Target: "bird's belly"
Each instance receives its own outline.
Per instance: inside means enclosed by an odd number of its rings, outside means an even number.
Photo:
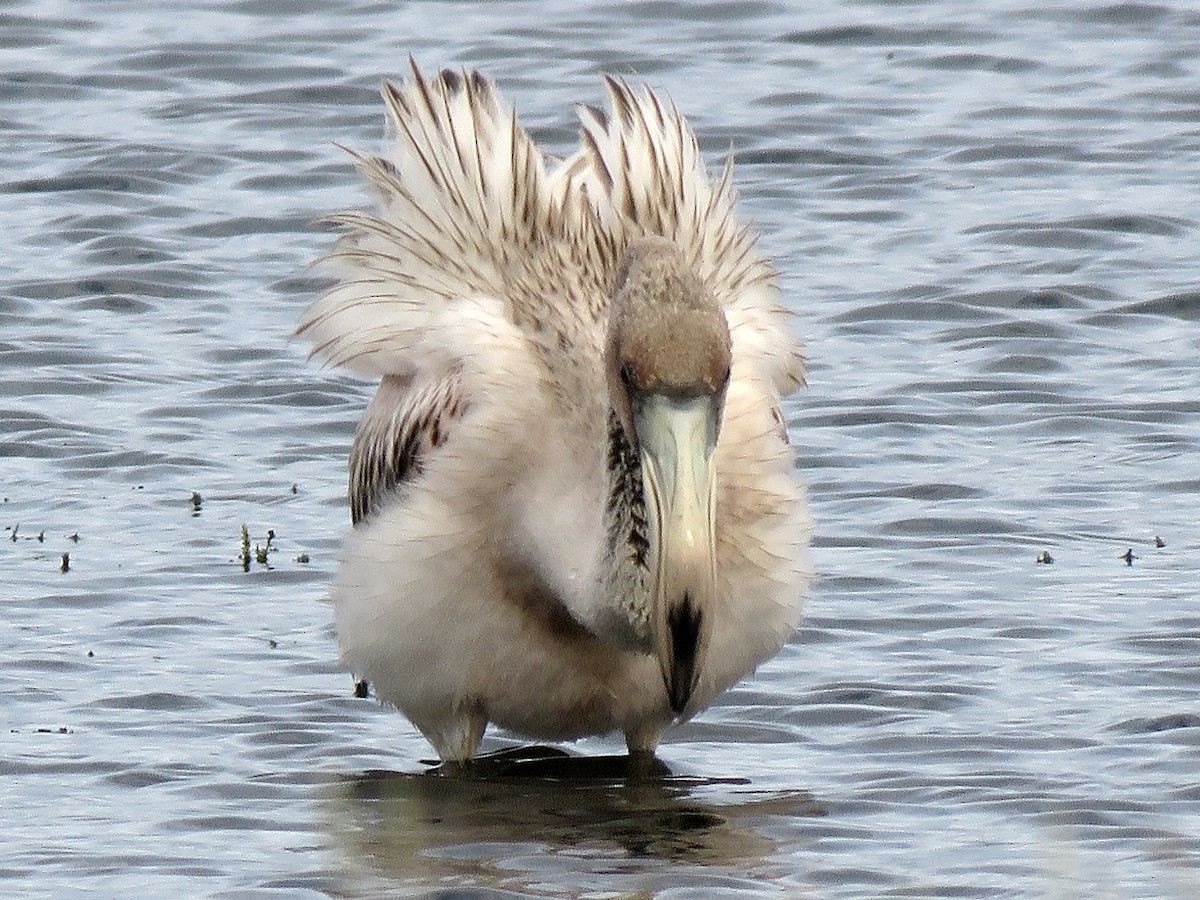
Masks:
[[[397,707],[424,732],[437,731],[456,718],[475,715],[513,732],[536,739],[557,740],[631,729],[672,718],[656,658],[612,647],[578,626],[564,628],[536,612],[466,590],[425,592],[421,584],[397,591],[395,581],[344,577],[355,568],[347,567],[334,596],[336,626],[345,664],[372,684],[378,698]]]
[[[528,660],[512,668],[508,678],[501,677],[485,688],[482,705],[488,720],[510,731],[536,739],[559,740],[639,728],[652,721],[668,721],[671,716],[661,675],[653,658],[605,648],[599,652],[612,657],[598,666],[595,658],[573,665],[550,659]]]

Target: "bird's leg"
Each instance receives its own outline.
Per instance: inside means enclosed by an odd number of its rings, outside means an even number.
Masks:
[[[433,727],[419,726],[422,732],[434,747],[443,764],[461,764],[470,761],[475,755],[488,723],[486,717],[481,710],[474,708],[457,710],[456,714],[439,722]]]
[[[630,752],[627,758],[627,765],[625,773],[625,778],[630,785],[661,783],[672,776],[672,772],[668,765],[658,758],[653,751],[640,750]]]
[[[631,758],[642,756],[652,758],[668,723],[650,720],[626,728],[625,735],[628,752]]]

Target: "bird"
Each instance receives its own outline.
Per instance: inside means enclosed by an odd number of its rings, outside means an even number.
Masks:
[[[348,452],[351,525],[330,594],[343,664],[421,731],[444,764],[471,764],[489,724],[521,737],[555,742],[621,732],[630,757],[653,757],[667,729],[695,716],[781,648],[797,631],[812,575],[807,553],[813,526],[780,404],[803,384],[805,360],[778,287],[779,274],[758,248],[758,233],[737,215],[731,153],[717,176],[707,169],[694,132],[676,106],[645,85],[606,75],[607,108],[579,104],[579,147],[561,159],[540,150],[489,78],[476,71],[447,69],[427,76],[410,57],[410,75],[382,85],[388,132],[384,149],[375,154],[347,148],[373,197],[374,206],[328,217],[338,236],[321,264],[331,284],[311,302],[296,329],[317,358],[379,381]]]

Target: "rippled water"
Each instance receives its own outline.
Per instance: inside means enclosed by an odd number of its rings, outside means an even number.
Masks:
[[[1200,463],[1200,14],[1191,3],[1077,2],[598,3],[38,2],[0,2],[0,611],[0,894],[445,896],[1191,897],[1200,883]],[[732,146],[745,210],[760,225],[809,348],[811,384],[787,412],[818,520],[816,585],[799,639],[714,709],[670,735],[660,754],[676,777],[647,783],[611,778],[420,777],[427,746],[400,717],[350,695],[321,600],[345,529],[344,456],[370,387],[308,363],[288,334],[318,285],[305,268],[330,240],[311,219],[365,199],[337,142],[371,148],[381,139],[380,76],[402,74],[410,51],[424,66],[478,66],[495,76],[544,145],[563,153],[576,139],[569,103],[601,99],[598,72],[642,75],[691,115],[713,163]],[[241,571],[241,525],[268,555]],[[591,756],[618,752],[616,740],[580,742]]]

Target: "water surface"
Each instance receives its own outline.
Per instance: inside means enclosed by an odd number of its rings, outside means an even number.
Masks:
[[[1190,897],[1200,881],[1200,537],[1200,268],[1200,16],[1190,3],[1025,2],[606,3],[26,2],[0,2],[0,710],[0,894],[13,895],[648,897]],[[371,386],[309,363],[289,332],[320,284],[307,267],[331,239],[313,218],[367,200],[337,142],[370,149],[381,142],[380,76],[402,76],[410,52],[424,65],[483,67],[551,152],[569,152],[576,139],[570,103],[600,101],[602,72],[645,78],[691,116],[712,165],[733,148],[744,211],[760,228],[810,356],[810,385],[786,410],[817,520],[817,583],[804,629],[780,656],[663,744],[669,780],[420,777],[428,747],[399,716],[350,695],[322,601],[346,526],[344,457]],[[241,525],[268,555],[242,571]],[[575,745],[591,757],[619,751],[615,739]]]

